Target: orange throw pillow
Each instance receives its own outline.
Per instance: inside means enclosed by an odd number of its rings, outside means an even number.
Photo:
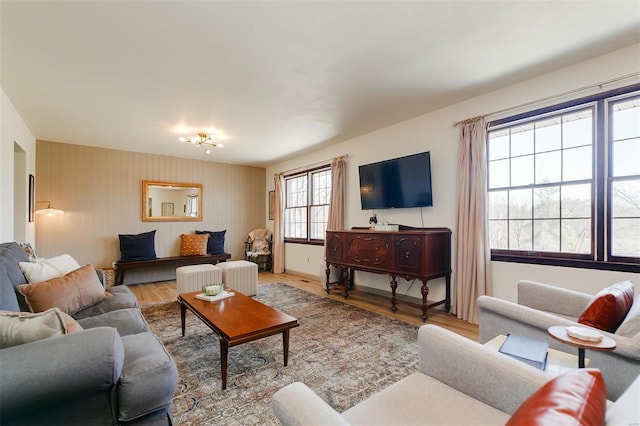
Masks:
[[[181,234],[181,246],[180,255],[182,256],[207,255],[207,244],[209,236],[208,234]]]
[[[536,426],[559,425],[586,425],[593,426],[605,424],[606,402],[606,387],[600,371],[595,369],[576,369],[563,374],[548,382],[526,400],[516,411],[505,426]]]
[[[39,283],[18,285],[18,289],[25,298],[31,312],[40,312],[55,307],[66,313],[71,315],[86,307],[101,301],[106,297],[104,289],[92,265],[87,265],[68,273],[62,277],[53,278]]]
[[[609,332],[614,333],[624,320],[633,303],[634,295],[634,288],[631,281],[624,281],[604,289],[599,292],[585,309],[578,319],[579,323]]]

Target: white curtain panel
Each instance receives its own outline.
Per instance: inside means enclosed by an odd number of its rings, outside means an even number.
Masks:
[[[486,127],[484,117],[461,122],[458,155],[457,183],[456,187],[457,201],[456,205],[455,290],[454,310],[458,318],[476,324],[478,323],[478,310],[476,301],[479,296],[486,294],[491,283],[490,254],[488,239],[486,209]]]

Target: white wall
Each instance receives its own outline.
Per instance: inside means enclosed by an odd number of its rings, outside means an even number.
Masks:
[[[494,114],[487,118],[492,120],[546,105],[542,103],[515,110],[518,106],[640,71],[640,43],[624,49],[459,103],[371,133],[275,165],[266,169],[267,190],[273,189],[273,174],[319,162],[343,154],[347,154],[345,227],[367,226],[371,211],[361,211],[359,194],[358,165],[424,151],[431,151],[433,191],[433,207],[377,211],[378,219],[411,226],[448,227],[454,231],[453,240],[455,245],[454,220],[458,129],[451,126],[453,122],[480,115]],[[550,282],[559,286],[594,293],[612,283],[624,279],[631,279],[640,288],[640,274],[497,262],[493,262],[493,296],[515,301],[515,284],[519,278]],[[324,247],[285,244],[285,267],[287,271],[319,275],[319,266],[324,257]],[[356,273],[356,284],[380,290],[388,290],[388,277],[365,273]],[[429,282],[431,292],[430,299],[440,299],[443,294],[443,279]],[[414,284],[409,290],[409,283],[403,282],[398,287],[398,293],[419,297],[419,284]],[[589,89],[573,95],[555,98],[545,104],[554,104],[567,99],[595,93],[600,89]],[[639,82],[638,76],[603,87],[602,91]],[[506,109],[510,111],[497,114],[492,113]],[[267,221],[269,227],[273,228],[273,221]],[[455,268],[453,282],[455,286]]]
[[[25,154],[24,170],[19,177],[25,180],[17,185],[28,192],[28,174],[35,174],[35,167],[36,147],[35,138],[17,112],[14,106],[3,90],[0,87],[0,242],[12,241],[19,237],[24,237],[24,242],[30,242],[35,249],[35,223],[29,223],[28,220],[16,221],[13,212],[17,210],[28,212],[28,194],[14,194],[15,182],[14,171],[14,147],[16,143]],[[14,205],[14,199],[19,199],[25,205],[18,209]],[[15,230],[13,225],[17,222],[24,225],[24,229]]]

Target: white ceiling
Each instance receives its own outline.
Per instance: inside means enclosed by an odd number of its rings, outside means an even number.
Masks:
[[[640,41],[640,1],[147,1],[0,1],[1,86],[37,139],[232,163],[263,166],[309,150],[348,139],[446,106]],[[226,146],[208,156],[198,149],[178,142],[181,127],[195,132],[214,128]]]

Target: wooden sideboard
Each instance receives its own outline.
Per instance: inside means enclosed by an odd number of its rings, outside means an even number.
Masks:
[[[451,270],[451,231],[447,228],[414,228],[402,227],[400,231],[377,231],[366,229],[358,229],[326,232],[325,250],[327,270],[326,290],[329,294],[331,289],[342,289],[347,299],[354,270],[390,275],[391,297],[391,310],[397,311],[397,302],[421,308],[423,321],[427,320],[427,309],[444,304],[448,312],[451,306],[450,284]],[[408,280],[417,279],[421,281],[422,304],[396,299],[397,276]],[[445,299],[429,303],[427,297],[429,292],[428,281],[439,277],[446,277]],[[343,273],[340,281],[330,283],[330,265],[343,269]]]

